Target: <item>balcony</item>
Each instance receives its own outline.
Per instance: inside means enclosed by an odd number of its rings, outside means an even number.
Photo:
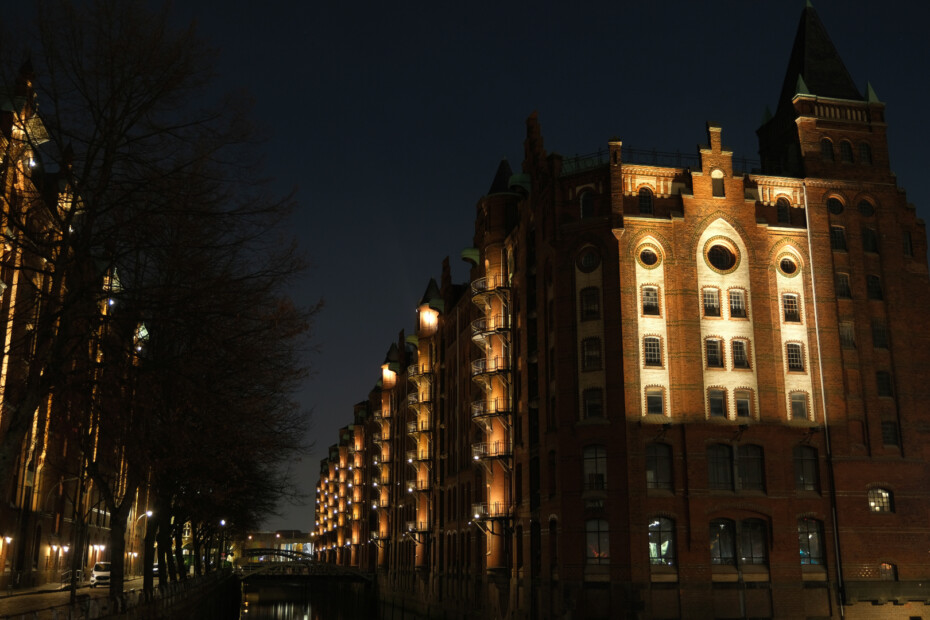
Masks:
[[[373,420],[377,421],[381,421],[382,419],[382,414],[381,410],[377,410],[372,413],[372,416]]]
[[[472,361],[472,374],[474,377],[497,373],[504,373],[509,372],[511,367],[509,359],[499,356],[479,359]]]
[[[512,412],[512,407],[509,399],[499,398],[493,399],[482,399],[472,403],[472,415],[473,419],[477,419],[510,415]]]
[[[406,453],[407,463],[429,461],[431,457],[430,450],[426,449],[420,450],[408,450]]]
[[[488,503],[480,503],[472,504],[472,515],[475,520],[502,519],[511,518],[513,511],[513,504],[509,502],[492,502]]]
[[[512,456],[513,452],[512,442],[508,441],[497,441],[493,442],[486,442],[476,443],[472,445],[473,460],[477,461],[485,459],[508,458]]]
[[[496,275],[487,276],[475,279],[471,285],[473,298],[485,295],[496,291],[508,287],[507,282],[503,274],[494,274]]]
[[[407,433],[411,435],[430,432],[432,431],[432,426],[429,420],[421,420],[419,421],[409,421],[407,424]]]
[[[473,340],[480,342],[485,340],[489,336],[497,332],[508,331],[511,327],[510,315],[493,315],[495,316],[483,317],[476,319],[471,323]]]
[[[372,502],[375,508],[382,509],[386,509],[390,508],[390,504],[389,500],[379,499]]]
[[[428,479],[412,479],[407,482],[407,487],[408,491],[428,491],[430,488],[430,483]]]
[[[428,521],[407,521],[406,524],[406,530],[409,532],[428,532],[429,530]]]

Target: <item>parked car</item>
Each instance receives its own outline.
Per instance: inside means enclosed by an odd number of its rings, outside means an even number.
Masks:
[[[108,585],[110,581],[110,562],[97,562],[94,566],[91,574],[90,583],[91,587],[95,587],[99,584]]]

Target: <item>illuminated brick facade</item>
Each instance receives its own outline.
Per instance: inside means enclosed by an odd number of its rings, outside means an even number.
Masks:
[[[474,246],[462,255],[474,265],[469,286],[452,285],[446,263],[441,284],[429,284],[414,335],[390,347],[382,381],[354,422],[381,436],[362,448],[380,459],[378,488],[367,457],[363,491],[376,516],[363,517],[360,553],[353,553],[321,511],[316,530],[320,558],[377,570],[384,600],[445,617],[536,618],[811,618],[922,617],[930,596],[926,434],[921,405],[928,397],[928,278],[925,229],[890,172],[882,102],[856,89],[812,8],[804,11],[778,110],[759,130],[761,170],[741,170],[713,123],[697,157],[663,162],[609,142],[602,155],[569,159],[545,152],[536,116],[529,119],[521,174],[502,164],[487,196],[478,203]]]

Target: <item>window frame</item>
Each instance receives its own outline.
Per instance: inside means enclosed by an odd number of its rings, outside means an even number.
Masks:
[[[804,347],[803,343],[791,341],[785,343],[785,356],[787,371],[789,373],[806,373],[806,363]]]
[[[742,444],[736,447],[736,489],[744,491],[759,491],[764,493],[766,489],[766,484],[764,450],[762,446],[754,444]]]
[[[873,274],[867,274],[866,280],[867,288],[867,298],[870,300],[878,300],[880,301],[884,299],[883,290],[880,276]]]
[[[582,392],[582,415],[583,419],[601,419],[605,417],[604,412],[604,390],[600,387],[587,387]]]
[[[664,368],[662,350],[662,340],[660,336],[650,334],[643,337],[643,364],[645,368]]]
[[[726,369],[726,363],[724,345],[724,339],[714,336],[704,338],[705,350],[705,363],[707,369]],[[712,361],[712,348],[714,351],[714,358]]]
[[[707,445],[706,454],[708,473],[708,489],[712,491],[734,491],[733,450],[729,444],[719,443]]]
[[[785,197],[779,197],[776,201],[776,220],[778,224],[790,224],[790,202]]]
[[[736,524],[733,519],[725,518],[719,518],[709,521],[709,549],[712,566],[737,566],[736,540]]]
[[[585,522],[585,564],[610,564],[609,545],[609,522],[605,519],[587,519]]]
[[[753,390],[746,388],[736,388],[733,392],[734,407],[736,412],[737,419],[743,418],[752,419],[754,411],[754,397]],[[742,415],[740,405],[741,401],[746,403],[746,414]]]
[[[662,317],[661,308],[660,287],[653,285],[643,285],[641,288],[641,310],[642,316],[657,317]],[[650,291],[650,297],[653,292],[655,295],[655,302],[654,307],[651,303],[647,305],[647,290]],[[650,310],[654,308],[654,313]]]
[[[840,140],[840,159],[842,163],[851,164],[855,162],[852,145],[848,140]]]
[[[871,324],[872,339],[873,343],[873,348],[880,349],[890,349],[888,328],[886,322],[879,320],[873,320]]]
[[[583,287],[579,292],[579,309],[580,321],[598,320],[601,318],[600,295],[600,288],[596,286]]]
[[[651,442],[646,445],[645,463],[646,467],[646,489],[674,490],[673,459],[672,446],[668,444],[659,442]]]
[[[659,516],[651,518],[647,530],[647,536],[650,566],[658,566],[675,567],[677,563],[676,542],[676,525],[673,519]]]
[[[639,188],[638,193],[638,199],[639,215],[654,215],[654,194],[650,187],[644,186]]]
[[[859,163],[862,165],[872,165],[872,150],[870,144],[866,142],[861,142],[858,144],[859,156]]]
[[[885,370],[879,370],[875,372],[876,389],[876,393],[878,397],[893,398],[895,393],[893,382],[893,378],[890,372]]]
[[[581,350],[582,360],[581,369],[583,372],[594,371],[603,369],[603,355],[602,351],[601,338],[596,336],[583,338],[581,342]]]
[[[900,443],[899,428],[897,422],[889,420],[883,420],[880,427],[881,433],[881,437],[883,446],[900,447]]]
[[[835,160],[835,156],[833,143],[830,139],[823,137],[820,141],[820,153],[822,161],[833,163]]]
[[[748,338],[734,338],[731,342],[731,365],[734,370],[752,370],[751,349],[750,342]],[[738,348],[742,349],[741,355],[737,353]],[[744,363],[737,364],[741,358]],[[737,345],[741,345],[739,348]]]
[[[665,408],[664,387],[658,386],[647,386],[644,390],[644,411],[646,415],[665,415]],[[654,399],[655,397],[659,398],[661,406],[661,412],[652,411],[650,407],[651,398]]]
[[[821,489],[820,484],[819,459],[818,450],[812,446],[802,445],[796,445],[793,450],[793,461],[795,477],[795,491],[812,491],[819,494]]]
[[[728,296],[729,318],[734,319],[748,319],[748,296],[745,289],[739,288],[728,289]]]
[[[867,497],[868,505],[870,513],[885,514],[890,514],[895,512],[894,507],[893,493],[888,489],[881,487],[868,488]]]
[[[867,253],[876,254],[880,254],[878,233],[876,229],[864,225],[861,229],[861,236],[863,251]]]
[[[607,490],[607,449],[605,445],[601,444],[592,444],[584,447],[583,452],[583,488],[587,491],[603,491]]]
[[[833,251],[840,251],[844,252],[848,251],[848,247],[846,239],[846,232],[844,226],[830,225],[830,246]]]
[[[820,520],[808,518],[802,518],[797,521],[800,559],[801,565],[822,566],[825,564],[825,557],[823,525]],[[805,557],[805,550],[808,552]]]
[[[705,318],[712,318],[716,319],[722,316],[720,300],[720,289],[716,287],[703,287],[702,290],[701,302],[702,308],[702,316]],[[708,295],[709,293],[716,298],[716,310],[708,313],[708,309],[714,308],[714,306],[708,304]]]
[[[836,272],[836,276],[834,282],[836,297],[843,299],[852,299],[852,293],[850,275],[849,273],[841,272]]]
[[[781,294],[782,308],[782,318],[784,323],[803,323],[802,318],[800,294],[793,292],[785,292]]]
[[[811,418],[810,400],[808,392],[798,390],[790,392],[788,396],[788,402],[790,418],[791,420],[798,419],[810,420]],[[804,414],[802,418],[797,417],[796,405],[799,403],[804,406]]]
[[[594,192],[590,190],[584,190],[579,197],[579,219],[588,219],[596,215],[596,210],[593,203],[594,196]]]
[[[855,323],[851,321],[841,321],[838,325],[838,332],[841,348],[846,349],[856,349],[855,328]]]

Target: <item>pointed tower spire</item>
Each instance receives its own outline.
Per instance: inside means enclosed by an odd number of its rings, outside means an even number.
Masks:
[[[814,8],[809,1],[802,14],[793,46],[779,101],[779,108],[789,105],[796,94],[810,94],[822,97],[856,100],[864,100],[850,76],[841,58]]]
[[[866,89],[866,98],[869,103],[876,103],[881,102],[877,94],[872,86],[870,82],[867,82]]]
[[[507,159],[503,158],[500,163],[491,185],[487,193],[489,195],[500,193],[505,193],[509,191],[509,180],[513,173],[511,168]]]

